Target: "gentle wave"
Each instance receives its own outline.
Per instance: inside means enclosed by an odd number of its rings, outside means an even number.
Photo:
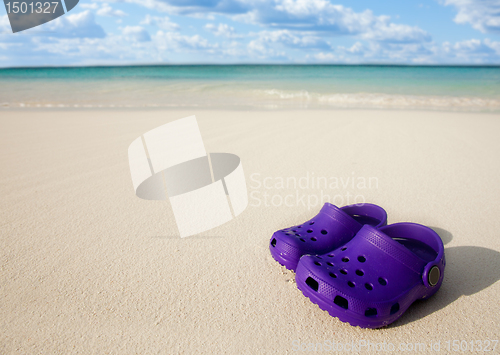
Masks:
[[[434,96],[389,94],[381,93],[317,93],[304,90],[292,91],[273,89],[243,89],[225,90],[214,90],[209,93],[195,90],[188,93],[182,91],[161,93],[150,95],[145,99],[133,99],[127,95],[126,97],[119,97],[102,95],[96,96],[86,92],[85,101],[80,101],[72,97],[58,95],[56,100],[44,99],[38,99],[0,102],[0,108],[144,108],[221,108],[236,109],[240,108],[251,109],[325,109],[348,108],[393,109],[419,109],[465,111],[500,111],[500,99],[479,97]]]
[[[320,106],[343,107],[349,108],[353,107],[372,108],[409,108],[416,109],[420,108],[437,109],[443,109],[500,110],[500,100],[496,99],[473,97],[431,96],[401,95],[377,93],[333,93],[329,94],[319,93],[312,93],[305,91],[286,91],[272,89],[274,90],[264,90],[263,93],[270,97],[278,98],[284,101],[295,101],[303,106],[307,105],[312,106]]]
[[[4,102],[6,103],[0,103],[0,108],[161,108],[174,107],[172,108],[183,107],[195,107],[198,105],[182,104],[166,104],[162,105],[154,104],[132,105],[128,104],[72,104],[50,103],[10,103]]]

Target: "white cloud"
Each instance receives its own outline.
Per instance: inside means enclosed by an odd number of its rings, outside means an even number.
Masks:
[[[151,41],[151,38],[147,30],[140,26],[126,26],[126,27],[122,29],[122,32],[125,37],[130,40],[137,42],[144,42]]]
[[[483,41],[485,45],[489,46],[490,48],[494,50],[497,55],[500,55],[500,42],[491,41],[490,39],[486,39]]]
[[[442,0],[441,2],[445,5],[452,5],[459,11],[453,21],[459,24],[464,24],[468,23],[472,25],[473,28],[484,33],[493,32],[500,33],[500,1],[496,0]]]
[[[420,28],[406,25],[396,24],[389,22],[390,17],[386,16],[375,16],[369,9],[358,13],[349,8],[339,5],[335,5],[325,0],[281,0],[279,5],[275,7],[276,13],[268,12],[259,14],[261,21],[276,26],[333,33],[338,34],[358,35],[362,38],[379,41],[400,42],[418,42],[430,40],[430,35]]]
[[[363,44],[359,42],[355,42],[351,47],[345,50],[353,54],[360,54],[364,52],[365,48]]]
[[[331,52],[329,53],[320,52],[318,53],[311,56],[318,61],[323,62],[337,62],[339,58],[332,53]],[[310,56],[308,55],[308,58],[312,57]]]
[[[174,50],[203,51],[213,52],[214,49],[218,48],[218,44],[211,44],[210,42],[198,35],[189,36],[180,34],[175,32],[164,32],[159,30],[154,37],[155,44],[159,50],[170,52]]]
[[[240,58],[246,60],[244,61],[248,61],[248,52],[245,46],[242,45],[242,43],[236,41],[232,41],[224,46],[219,53],[222,58],[227,59]]]
[[[36,30],[23,32],[13,35],[7,15],[0,16],[0,33],[10,34],[7,38],[8,42],[24,41],[28,36],[45,37],[70,38],[102,38],[106,36],[106,34],[102,27],[96,23],[93,13],[89,10],[78,13],[71,13],[39,26]]]
[[[192,14],[204,15],[212,13],[217,14],[234,14],[247,12],[253,5],[252,4],[253,0],[203,0],[199,1],[195,0],[125,0],[128,2],[135,3],[154,9],[166,12],[179,14],[181,15]],[[262,2],[265,0],[257,0],[257,2]]]
[[[212,33],[217,36],[221,36],[229,38],[235,38],[242,37],[242,36],[235,33],[235,29],[232,27],[226,24],[220,23],[217,27],[215,24],[209,23],[210,24],[206,24],[204,28]]]
[[[120,10],[115,10],[108,4],[106,3],[95,13],[100,16],[117,17],[123,17],[128,15],[124,12]]]
[[[93,13],[89,10],[84,11],[79,13],[66,15],[58,18],[39,27],[41,32],[32,32],[36,35],[43,35],[48,37],[71,38],[102,38],[106,36],[106,34],[102,27],[96,23]]]
[[[377,58],[382,49],[381,45],[374,43],[367,46],[360,42],[355,42],[351,47],[339,46],[332,48],[332,52],[321,52],[313,54],[308,57],[319,62],[332,63],[350,63],[377,62]]]
[[[376,16],[369,10],[361,12],[356,12],[350,8],[333,4],[326,0],[211,0],[207,1],[183,0],[126,0],[140,5],[161,10],[184,15],[212,16],[216,14],[222,14],[235,20],[262,25],[270,28],[318,32],[324,35],[351,35],[378,41],[390,41],[402,43],[429,41],[430,35],[418,27],[392,23],[389,16]]]
[[[275,6],[270,8],[271,11],[263,11],[264,9],[257,10],[255,17],[259,22],[271,25],[277,27],[283,27],[307,30],[325,31],[340,34],[359,34],[365,32],[365,29],[373,23],[374,19],[373,14],[368,10],[361,13],[357,13],[352,10],[341,5],[335,5],[325,0],[279,0]]]
[[[370,50],[364,45],[360,42],[355,42],[351,47],[337,46],[336,48],[332,48],[332,52],[321,52],[314,54],[308,56],[308,58],[313,58],[320,62],[359,62],[362,58],[371,56]]]
[[[435,43],[412,43],[408,44],[382,43],[372,42],[367,45],[357,42],[350,47],[337,46],[329,52],[321,52],[307,56],[311,61],[334,63],[397,63],[406,64],[410,63],[419,64],[487,64],[498,63],[500,56],[500,42],[496,42],[489,40],[482,41],[475,39],[470,39],[453,43],[445,42],[439,45]]]
[[[321,38],[307,33],[295,33],[294,31],[284,30],[277,30],[273,31],[262,31],[257,34],[258,39],[251,41],[256,45],[263,46],[271,43],[273,46],[282,45],[292,48],[324,49],[330,49],[331,45]]]
[[[250,56],[256,57],[262,59],[287,59],[285,51],[280,51],[275,49],[268,46],[264,43],[259,41],[254,40],[247,45],[247,49]]]
[[[60,65],[69,64],[77,65],[102,64],[118,64],[126,62],[131,63],[149,63],[162,61],[162,57],[158,53],[151,41],[147,42],[133,42],[124,35],[110,35],[104,38],[63,38],[52,41],[40,37],[33,39],[33,53],[44,53],[45,60],[51,60],[48,63]],[[41,63],[39,61],[38,65],[47,63]]]
[[[491,47],[490,43],[484,42],[480,40],[476,39],[464,40],[466,41],[456,42],[453,46],[446,42],[445,48],[454,52],[455,53],[480,54],[490,54],[495,53],[495,50]]]
[[[274,31],[263,31],[251,34],[252,36],[256,36],[256,38],[248,43],[247,48],[250,55],[261,59],[269,59],[285,61],[291,60],[287,54],[287,49],[308,50],[331,50],[331,45],[321,38],[307,33],[296,33],[295,31],[285,30],[276,30]]]
[[[4,16],[0,16],[0,33],[12,33],[12,31],[8,17],[8,15],[2,15]]]
[[[427,42],[431,40],[431,36],[426,32],[416,26],[412,27],[407,25],[403,25],[391,23],[384,19],[378,21],[377,20],[371,30],[366,32],[361,36],[363,39],[387,42],[400,43],[414,43]]]
[[[164,17],[152,16],[148,14],[147,14],[145,18],[140,22],[140,24],[145,25],[150,25],[155,26],[162,30],[167,31],[176,31],[180,29],[180,27],[178,24],[171,22],[169,18],[165,16]]]
[[[100,7],[99,6],[97,3],[82,3],[84,4],[79,4],[78,6],[83,9],[87,9],[96,10]]]
[[[461,62],[480,64],[488,64],[492,62],[492,59],[498,59],[500,55],[500,42],[495,42],[487,39],[483,41],[476,39],[471,39],[458,42],[452,44],[447,42],[443,43],[442,52],[440,56],[451,60],[455,60]]]

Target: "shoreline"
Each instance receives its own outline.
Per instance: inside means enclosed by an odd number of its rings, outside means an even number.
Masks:
[[[96,107],[181,109],[238,110],[369,109],[382,110],[386,109],[481,112],[500,112],[499,80],[500,70],[495,67],[439,67],[433,68],[419,67],[333,66],[227,66],[223,65],[210,67],[163,67],[159,66],[127,67],[101,67],[65,69],[57,68],[21,69],[0,72],[0,80],[5,84],[0,88],[1,106],[19,107],[28,106]]]
[[[292,108],[288,107],[276,108],[254,107],[199,107],[195,106],[177,107],[151,106],[136,106],[132,107],[118,106],[94,106],[90,107],[80,106],[67,106],[33,107],[29,106],[23,107],[5,107],[0,104],[0,112],[57,112],[70,111],[74,112],[81,111],[100,111],[109,112],[118,111],[122,112],[133,111],[146,111],[150,112],[159,111],[176,112],[193,111],[228,112],[234,111],[237,112],[261,112],[265,113],[294,111],[308,112],[362,111],[367,112],[371,111],[378,112],[417,112],[440,113],[467,114],[487,114],[496,115],[500,114],[500,108],[497,110],[468,110],[458,109],[454,110],[450,109],[414,108],[392,108],[382,107],[378,108],[368,107],[318,107],[312,108],[304,107]]]

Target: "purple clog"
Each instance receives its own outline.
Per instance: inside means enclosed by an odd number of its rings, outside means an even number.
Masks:
[[[307,254],[320,254],[325,253],[347,243],[365,224],[371,225],[378,228],[387,224],[387,215],[384,209],[376,205],[370,204],[350,205],[339,208],[329,203],[325,203],[319,213],[312,219],[300,225],[276,231],[271,238],[269,247],[272,255],[278,262],[294,272],[302,255]]]
[[[366,225],[349,241],[322,255],[304,255],[298,264],[296,274],[296,284],[306,297],[333,316],[352,325],[367,328],[377,328],[390,324],[400,317],[415,300],[429,298],[442,286],[445,264],[444,248],[441,238],[431,229],[422,225],[411,223],[397,223],[379,228]]]

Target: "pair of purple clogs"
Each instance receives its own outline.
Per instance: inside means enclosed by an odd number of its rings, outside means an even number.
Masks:
[[[398,223],[387,226],[387,214],[383,208],[372,204],[352,205],[339,208],[326,202],[319,213],[312,219],[302,224],[275,232],[270,241],[270,251],[275,260],[289,269],[296,271],[296,284],[306,297],[333,316],[352,325],[367,328],[377,328],[390,324],[400,317],[415,300],[428,298],[436,292],[442,284],[445,266],[444,247],[441,239],[433,230],[423,225],[412,223]]]

